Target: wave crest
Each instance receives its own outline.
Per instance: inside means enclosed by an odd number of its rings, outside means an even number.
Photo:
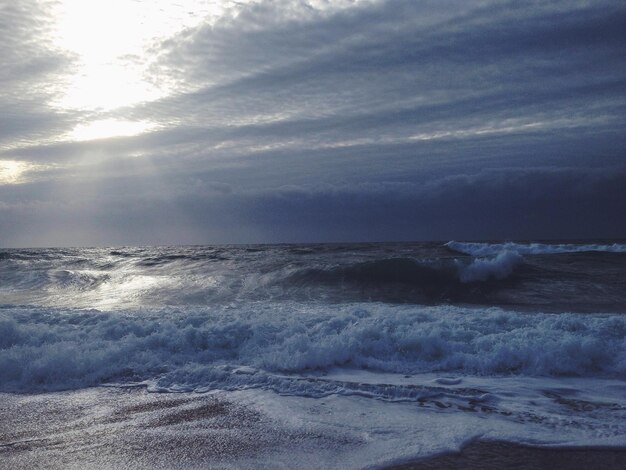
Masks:
[[[473,260],[468,266],[460,266],[459,273],[459,277],[460,281],[465,283],[486,281],[492,279],[503,280],[510,276],[513,272],[516,266],[520,265],[523,261],[522,257],[517,253],[509,251],[504,251],[499,253],[495,258],[480,258]]]
[[[392,258],[313,269],[301,269],[289,274],[282,283],[300,288],[312,288],[320,286],[341,291],[343,295],[348,295],[352,291],[361,298],[388,300],[433,302],[446,301],[463,301],[472,302],[481,300],[490,293],[506,286],[503,282],[511,277],[517,267],[523,263],[523,258],[515,253],[505,252],[491,259],[479,258],[470,261],[461,259],[419,260],[411,258]]]
[[[444,245],[454,251],[460,253],[475,256],[493,256],[506,251],[521,254],[526,254],[530,255],[539,254],[577,253],[590,252],[626,253],[626,244],[622,244],[614,243],[610,245],[594,244],[553,244],[531,243],[527,244],[511,242],[503,243],[460,242],[450,241]]]

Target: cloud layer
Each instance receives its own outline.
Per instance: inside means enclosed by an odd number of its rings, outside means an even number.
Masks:
[[[0,35],[12,45],[0,51],[3,115],[0,119],[0,161],[21,162],[25,169],[18,181],[0,178],[0,243],[7,245],[183,243],[474,238],[626,237],[626,228],[619,214],[626,212],[625,143],[626,39],[623,34],[626,10],[615,2],[515,2],[403,1],[317,2],[266,0],[226,6],[219,17],[198,21],[168,37],[152,39],[141,59],[146,80],[166,90],[158,99],[110,109],[65,109],[59,105],[68,76],[80,70],[77,58],[47,40],[54,22],[39,3],[2,7]],[[150,123],[150,131],[138,135],[77,142],[67,138],[73,129],[100,119]]]

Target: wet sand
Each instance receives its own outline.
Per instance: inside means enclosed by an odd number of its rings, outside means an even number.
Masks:
[[[626,468],[626,448],[544,448],[525,446],[503,442],[494,442],[476,441],[466,446],[458,453],[442,455],[433,458],[421,459],[410,463],[389,467],[389,470],[500,470],[504,469],[529,470],[562,470],[583,469],[622,470]]]
[[[249,407],[216,396],[189,393],[171,394],[146,393],[143,389],[94,388],[76,391],[41,394],[0,394],[0,469],[133,468],[210,468],[230,466],[250,468],[255,459],[294,442],[305,443],[317,437],[301,435],[276,427],[270,418]]]
[[[235,468],[300,468],[303,460],[312,468],[311,458],[320,463],[319,468],[363,468],[366,461],[364,441],[339,433],[326,433],[297,420],[287,424],[278,417],[289,421],[290,417],[264,411],[230,393],[207,394],[185,393],[148,393],[142,388],[112,388],[101,387],[74,391],[38,394],[18,394],[0,393],[0,469],[71,469],[94,468],[110,469]],[[455,453],[419,460],[389,468],[395,470],[422,469],[595,469],[609,470],[626,468],[626,449],[535,448],[500,442],[486,442],[476,441]],[[360,456],[359,460],[351,460],[355,455]]]

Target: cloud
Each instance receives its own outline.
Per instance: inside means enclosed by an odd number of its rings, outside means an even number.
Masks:
[[[152,44],[140,61],[150,65],[146,81],[172,84],[169,96],[110,110],[86,113],[59,109],[55,104],[66,77],[75,70],[72,56],[49,43],[49,19],[38,4],[10,4],[0,17],[0,38],[10,45],[1,51],[0,82],[7,91],[0,99],[0,159],[25,170],[0,189],[0,240],[7,244],[86,244],[437,238],[513,238],[591,236],[625,236],[626,229],[617,214],[624,211],[626,65],[625,10],[613,2],[558,1],[546,3],[382,0],[353,2],[262,0],[228,8],[220,19],[202,22]],[[150,122],[150,131],[131,136],[71,142],[60,137],[82,122]]]
[[[276,227],[271,236],[290,235],[296,240],[319,227],[323,227],[326,239],[351,239],[354,233],[362,234],[363,240],[393,240],[469,238],[519,238],[559,238],[565,233],[574,238],[594,236],[615,237],[626,231],[626,225],[620,216],[626,207],[626,171],[610,172],[574,169],[536,168],[487,171],[472,174],[451,176],[424,182],[363,184],[354,186],[332,187],[285,188],[252,198],[250,216],[267,229]]]
[[[45,200],[17,201],[0,207],[1,229],[8,244],[24,243],[38,245],[54,242],[63,245],[90,244],[164,243],[173,238],[188,243],[218,242],[229,243],[364,240],[444,240],[456,238],[527,239],[559,238],[618,237],[626,230],[622,215],[626,206],[626,170],[605,170],[538,167],[540,168],[489,170],[471,174],[461,174],[423,181],[348,184],[288,185],[272,189],[242,188],[203,179],[179,181],[168,187],[147,185],[138,189],[135,178],[108,184],[107,190],[90,194],[84,187],[81,196],[55,202]],[[61,223],[73,230],[61,234],[56,233]]]
[[[71,70],[73,57],[51,46],[50,37],[52,25],[51,15],[46,3],[29,0],[15,2],[4,2],[0,7],[0,40],[2,47],[0,54],[0,86],[3,90],[0,94],[0,149],[39,142],[43,139],[55,136],[69,127],[72,120],[72,113],[62,113],[55,109],[52,103],[60,92],[60,84]]]
[[[601,97],[605,86],[608,95],[614,96],[614,88],[623,82],[625,67],[619,59],[625,48],[621,27],[625,12],[608,4],[586,5],[557,2],[549,7],[521,8],[514,3],[494,4],[481,8],[444,4],[434,9],[432,2],[400,2],[379,3],[329,16],[303,20],[265,21],[271,1],[258,13],[259,7],[223,24],[202,27],[167,42],[161,66],[167,71],[175,71],[190,91],[164,101],[160,111],[176,110],[181,122],[235,123],[274,116],[276,120],[311,119],[330,117],[348,120],[355,115],[409,111],[410,117],[426,115],[434,119],[450,118],[459,111],[497,117],[499,112],[546,110],[553,103],[562,107],[564,98],[574,101]]]
[[[625,66],[621,58],[626,47],[621,28],[625,13],[610,2],[556,2],[531,8],[518,6],[517,2],[477,4],[465,2],[359,2],[354,8],[323,10],[295,1],[262,1],[238,7],[238,14],[188,29],[152,48],[154,57],[151,80],[180,83],[177,92],[166,98],[110,112],[105,118],[159,123],[163,136],[146,137],[155,142],[186,141],[211,150],[212,146],[232,148],[234,153],[245,153],[247,148],[300,146],[304,150],[366,139],[400,143],[416,135],[461,133],[468,129],[499,125],[503,121],[516,120],[520,124],[545,123],[540,130],[577,126],[594,130],[623,124]],[[23,149],[20,158],[37,158],[38,149]],[[53,158],[57,147],[39,151]],[[146,151],[168,151],[161,144]]]

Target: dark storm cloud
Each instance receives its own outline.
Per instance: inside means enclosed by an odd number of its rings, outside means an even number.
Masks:
[[[340,10],[317,10],[303,2],[275,0],[241,7],[238,15],[224,17],[215,24],[201,24],[153,46],[150,81],[176,84],[175,92],[163,99],[102,113],[99,117],[156,122],[158,129],[141,135],[83,142],[33,143],[0,152],[0,158],[52,165],[29,183],[0,187],[0,236],[8,243],[46,244],[44,235],[60,244],[245,242],[349,239],[500,238],[626,236],[622,213],[626,212],[625,116],[626,94],[626,9],[618,2],[535,2],[375,1]],[[16,139],[25,128],[34,136],[75,123],[78,116],[55,116],[47,108],[54,80],[67,57],[31,45],[35,49],[7,59],[15,68],[9,73],[11,89],[38,83],[44,92],[27,106],[17,99],[0,98],[16,111],[0,137]],[[16,65],[25,56],[34,58],[28,75]],[[15,50],[24,50],[24,37],[15,43]],[[71,226],[73,241],[62,237]]]
[[[167,197],[163,197],[164,186],[142,185],[136,177],[115,181],[106,195],[90,193],[85,182],[83,197],[60,203],[43,200],[0,205],[0,213],[6,225],[1,228],[11,241],[26,226],[34,234],[22,241],[37,244],[36,234],[44,233],[59,244],[58,222],[70,225],[72,234],[63,234],[66,244],[85,244],[85,237],[96,243],[137,243],[148,235],[157,243],[166,243],[171,236],[189,244],[204,236],[229,236],[229,242],[271,241],[394,240],[468,238],[484,238],[485,232],[494,238],[529,238],[562,237],[564,229],[570,238],[601,237],[619,237],[626,229],[623,213],[626,202],[626,170],[602,170],[541,167],[526,169],[505,169],[450,176],[419,182],[395,182],[350,184],[286,185],[270,190],[244,189],[218,182],[199,180],[172,188]],[[112,226],[105,234],[93,228]]]
[[[423,183],[366,184],[354,187],[324,188],[284,188],[274,194],[254,200],[251,213],[271,236],[297,240],[321,226],[327,239],[350,239],[350,234],[357,230],[365,240],[393,240],[471,238],[484,238],[486,232],[495,238],[522,239],[561,237],[564,232],[572,238],[621,236],[626,229],[626,223],[621,215],[626,204],[626,171],[610,172],[544,168],[523,170],[516,169],[480,172],[476,174],[451,176]]]

